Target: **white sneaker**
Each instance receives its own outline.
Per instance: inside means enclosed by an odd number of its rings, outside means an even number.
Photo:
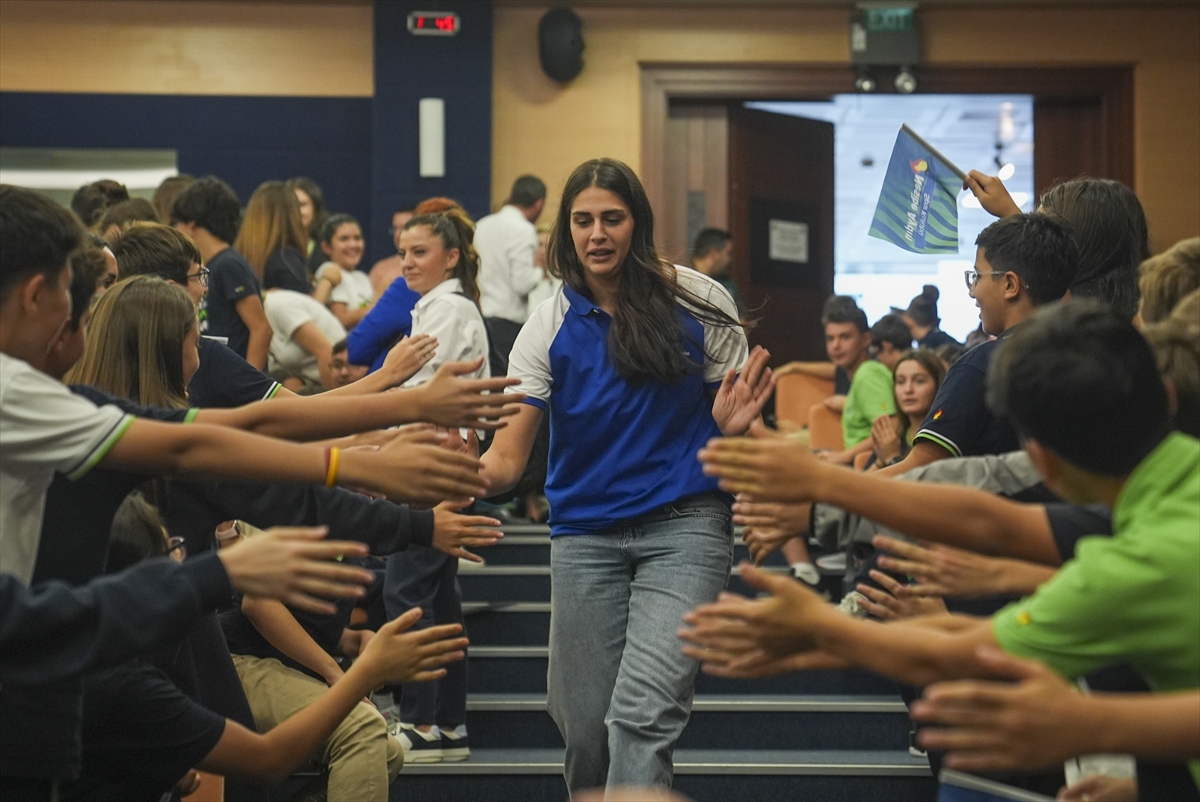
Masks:
[[[470,756],[469,742],[465,726],[460,726],[454,730],[441,729],[441,740],[443,760],[447,762],[459,762],[467,760]]]
[[[843,572],[847,569],[847,560],[845,552],[838,552],[818,557],[814,562],[817,567],[824,570]]]
[[[428,734],[416,729],[414,725],[399,722],[395,729],[392,733],[402,746],[406,763],[420,764],[441,762],[443,759],[442,742],[440,731],[435,725]]]

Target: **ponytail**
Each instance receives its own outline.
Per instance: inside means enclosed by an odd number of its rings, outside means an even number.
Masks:
[[[405,230],[419,226],[425,226],[442,241],[444,249],[456,249],[460,252],[458,262],[451,275],[460,281],[462,293],[478,305],[480,296],[478,285],[479,257],[473,243],[475,224],[461,207],[454,203],[438,213],[425,213],[414,216],[404,226]]]

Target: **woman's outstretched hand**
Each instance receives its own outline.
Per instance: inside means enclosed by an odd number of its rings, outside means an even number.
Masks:
[[[756,346],[751,352],[740,373],[732,368],[725,376],[715,396],[711,414],[725,436],[735,436],[744,434],[754,420],[758,418],[765,403],[774,389],[775,383],[774,375],[768,365],[771,354],[760,346]]]
[[[845,469],[832,466],[822,461],[805,446],[795,439],[769,430],[760,422],[755,422],[750,429],[748,438],[714,438],[697,454],[705,474],[718,477],[721,489],[735,494],[746,493],[759,502],[801,503],[821,500],[825,494],[818,486],[820,478],[830,471],[841,472]]]

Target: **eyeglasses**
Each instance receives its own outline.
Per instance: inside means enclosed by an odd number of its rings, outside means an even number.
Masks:
[[[190,281],[192,279],[196,279],[202,287],[208,287],[209,282],[210,270],[202,266],[196,273],[186,274],[186,278]]]
[[[980,277],[984,275],[1003,275],[1008,271],[990,271],[982,273],[976,270],[965,270],[964,274],[966,285],[970,291],[974,291],[978,283]]]

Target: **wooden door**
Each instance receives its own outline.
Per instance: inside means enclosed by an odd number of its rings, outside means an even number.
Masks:
[[[834,291],[834,127],[831,123],[747,109],[739,104],[728,109],[729,161],[729,219],[735,254],[730,271],[747,305],[749,316],[758,320],[748,334],[751,343],[765,346],[771,353],[773,366],[794,360],[823,360],[825,356],[822,329],[818,322],[825,299]]]
[[[663,161],[665,204],[655,206],[656,220],[656,245],[660,254],[678,264],[689,265],[691,246],[700,230],[707,227],[728,230],[727,193],[727,110],[725,104],[671,104],[666,122],[668,142]]]

